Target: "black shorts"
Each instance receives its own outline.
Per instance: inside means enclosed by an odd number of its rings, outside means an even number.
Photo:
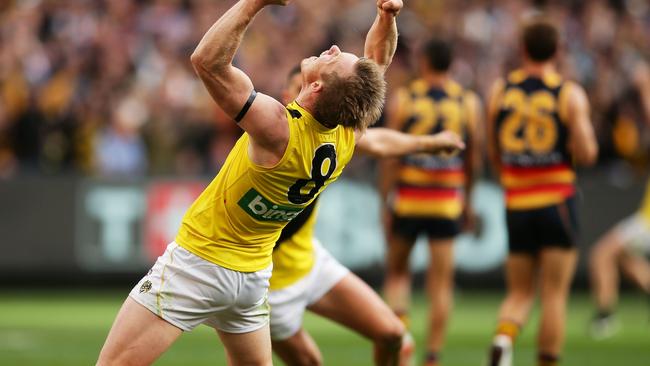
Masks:
[[[456,237],[461,231],[461,226],[460,219],[431,218],[423,217],[404,217],[393,215],[392,226],[392,231],[395,233],[408,239],[415,240],[419,234],[423,233],[430,239],[446,239]]]
[[[543,248],[549,247],[572,248],[577,245],[578,227],[575,198],[571,197],[564,202],[557,205],[531,210],[507,210],[507,226],[509,237],[509,253],[527,253],[536,254]]]

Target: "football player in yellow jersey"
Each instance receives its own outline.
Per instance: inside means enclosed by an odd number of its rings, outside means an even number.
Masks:
[[[408,325],[408,312],[410,303],[411,275],[409,267],[409,258],[418,235],[425,234],[429,244],[430,261],[427,273],[426,284],[429,306],[428,335],[425,360],[426,366],[438,366],[444,340],[446,326],[451,307],[453,287],[453,242],[470,216],[470,197],[476,169],[480,164],[480,133],[482,126],[482,109],[479,97],[453,80],[450,74],[453,57],[452,45],[444,39],[430,39],[420,51],[420,77],[407,87],[399,89],[392,101],[387,122],[389,127],[416,136],[432,135],[441,131],[452,131],[460,135],[467,144],[467,151],[454,156],[447,157],[419,154],[406,155],[399,161],[393,159],[385,161],[382,171],[382,194],[390,212],[386,229],[388,234],[387,271],[384,286],[384,297],[395,313]]]
[[[641,207],[637,212],[617,225],[608,232],[596,243],[591,252],[590,261],[590,273],[593,296],[596,306],[596,313],[592,320],[590,331],[593,338],[604,339],[614,334],[620,326],[614,316],[614,312],[618,297],[619,269],[630,280],[647,294],[650,295],[650,265],[646,259],[650,254],[650,181],[649,179]],[[641,110],[638,114],[641,126],[645,121],[645,127],[650,129],[650,68],[644,63],[640,62],[635,66],[634,79],[635,88],[641,103],[635,107]],[[639,144],[621,140],[620,145],[630,144],[640,151],[643,147]]]
[[[273,274],[270,281],[269,302],[272,308],[270,320],[273,351],[288,365],[322,365],[322,359],[319,349],[306,330],[302,329],[302,314],[307,309],[350,328],[373,341],[376,365],[392,365],[398,356],[404,328],[399,320],[382,300],[369,286],[343,266],[322,247],[314,237],[314,227],[316,222],[317,200],[314,201],[284,228],[273,252]],[[446,133],[422,136],[412,136],[384,128],[369,129],[357,142],[356,150],[378,157],[399,156],[413,152],[437,152],[440,140]],[[282,98],[287,105],[298,95],[301,85],[300,67],[291,70]]]
[[[336,45],[317,56],[304,59],[301,64],[302,88],[295,102],[285,106],[269,96],[256,93],[248,76],[232,65],[232,60],[247,28],[257,13],[270,4],[286,5],[289,0],[239,0],[206,33],[191,58],[195,70],[214,99],[245,131],[232,150],[220,172],[186,213],[175,241],[157,261],[150,272],[133,289],[120,310],[99,356],[99,365],[144,365],[153,363],[182,333],[203,324],[214,327],[226,349],[229,365],[270,365],[272,361],[268,321],[269,313],[267,294],[272,267],[272,251],[283,227],[308,206],[325,187],[337,178],[351,157],[356,139],[380,116],[385,94],[384,72],[391,62],[397,40],[396,17],[402,6],[402,0],[376,0],[378,14],[368,34],[363,58],[342,52]],[[450,135],[445,147],[455,148],[463,144]]]
[[[566,305],[577,259],[576,240],[575,178],[574,163],[588,165],[594,163],[597,155],[597,146],[589,114],[589,106],[585,91],[579,85],[562,79],[555,69],[555,58],[559,42],[559,32],[553,24],[540,17],[530,20],[523,28],[522,36],[523,62],[521,69],[511,73],[506,80],[498,80],[492,90],[488,106],[488,128],[490,157],[505,191],[509,240],[509,252],[506,263],[507,296],[501,304],[497,328],[489,357],[491,366],[512,365],[512,347],[521,327],[525,324],[538,291],[541,299],[541,314],[538,335],[538,366],[554,366],[558,364],[564,340]]]

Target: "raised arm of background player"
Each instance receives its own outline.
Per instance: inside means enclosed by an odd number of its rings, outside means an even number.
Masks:
[[[291,0],[240,0],[215,23],[203,37],[191,57],[192,65],[215,101],[230,117],[235,118],[242,112],[254,89],[252,82],[246,74],[232,65],[233,58],[241,42],[244,33],[256,14],[268,5],[286,5]],[[289,137],[289,130],[285,107],[273,98],[259,92],[238,125],[250,135],[250,156],[254,163],[264,166],[272,166],[280,160],[286,149]]]

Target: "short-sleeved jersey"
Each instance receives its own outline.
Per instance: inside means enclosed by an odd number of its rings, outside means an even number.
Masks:
[[[498,102],[495,129],[501,164],[501,182],[505,190],[507,208],[511,210],[526,210],[550,206],[564,201],[575,194],[575,175],[570,154],[567,147],[569,135],[567,123],[567,105],[565,93],[570,84],[563,81],[560,75],[551,72],[543,78],[530,76],[521,69],[510,73]]]
[[[650,180],[649,178],[647,185],[645,195],[639,212],[649,225],[650,225]]]
[[[460,217],[464,205],[465,165],[465,152],[451,157],[442,157],[429,154],[414,154],[403,157],[400,162],[397,185],[393,198],[393,210],[396,215],[404,217],[423,217],[453,219]],[[432,87],[423,80],[416,80],[407,87],[399,91],[400,104],[398,114],[403,132],[415,135],[435,134],[447,130],[457,133],[463,140],[467,142],[471,120],[470,115],[469,98],[476,96],[455,82],[450,80],[443,87]]]
[[[237,142],[216,177],[193,204],[184,216],[176,241],[180,246],[205,259],[226,268],[242,272],[258,271],[267,267],[272,261],[272,250],[284,226],[308,206],[325,187],[338,178],[354,151],[355,138],[353,129],[340,126],[330,129],[322,125],[307,111],[294,102],[287,106],[287,116],[290,133],[288,144],[284,155],[274,167],[268,168],[256,165],[248,158],[249,135],[245,133]]]
[[[284,228],[278,241],[273,250],[273,274],[270,281],[270,290],[278,290],[290,286],[307,275],[312,270],[315,259],[315,255],[313,243],[318,205],[317,198],[291,222]]]

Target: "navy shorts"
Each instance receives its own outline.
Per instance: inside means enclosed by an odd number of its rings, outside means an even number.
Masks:
[[[415,240],[419,234],[424,234],[430,239],[446,239],[456,237],[461,231],[461,224],[460,219],[430,218],[428,217],[404,217],[393,215],[392,226],[392,231],[401,236],[408,239]]]
[[[507,210],[507,226],[509,237],[509,253],[525,253],[536,254],[542,249],[547,247],[572,248],[576,246],[578,237],[578,226],[575,197],[571,197],[562,203],[547,207],[529,210]]]

